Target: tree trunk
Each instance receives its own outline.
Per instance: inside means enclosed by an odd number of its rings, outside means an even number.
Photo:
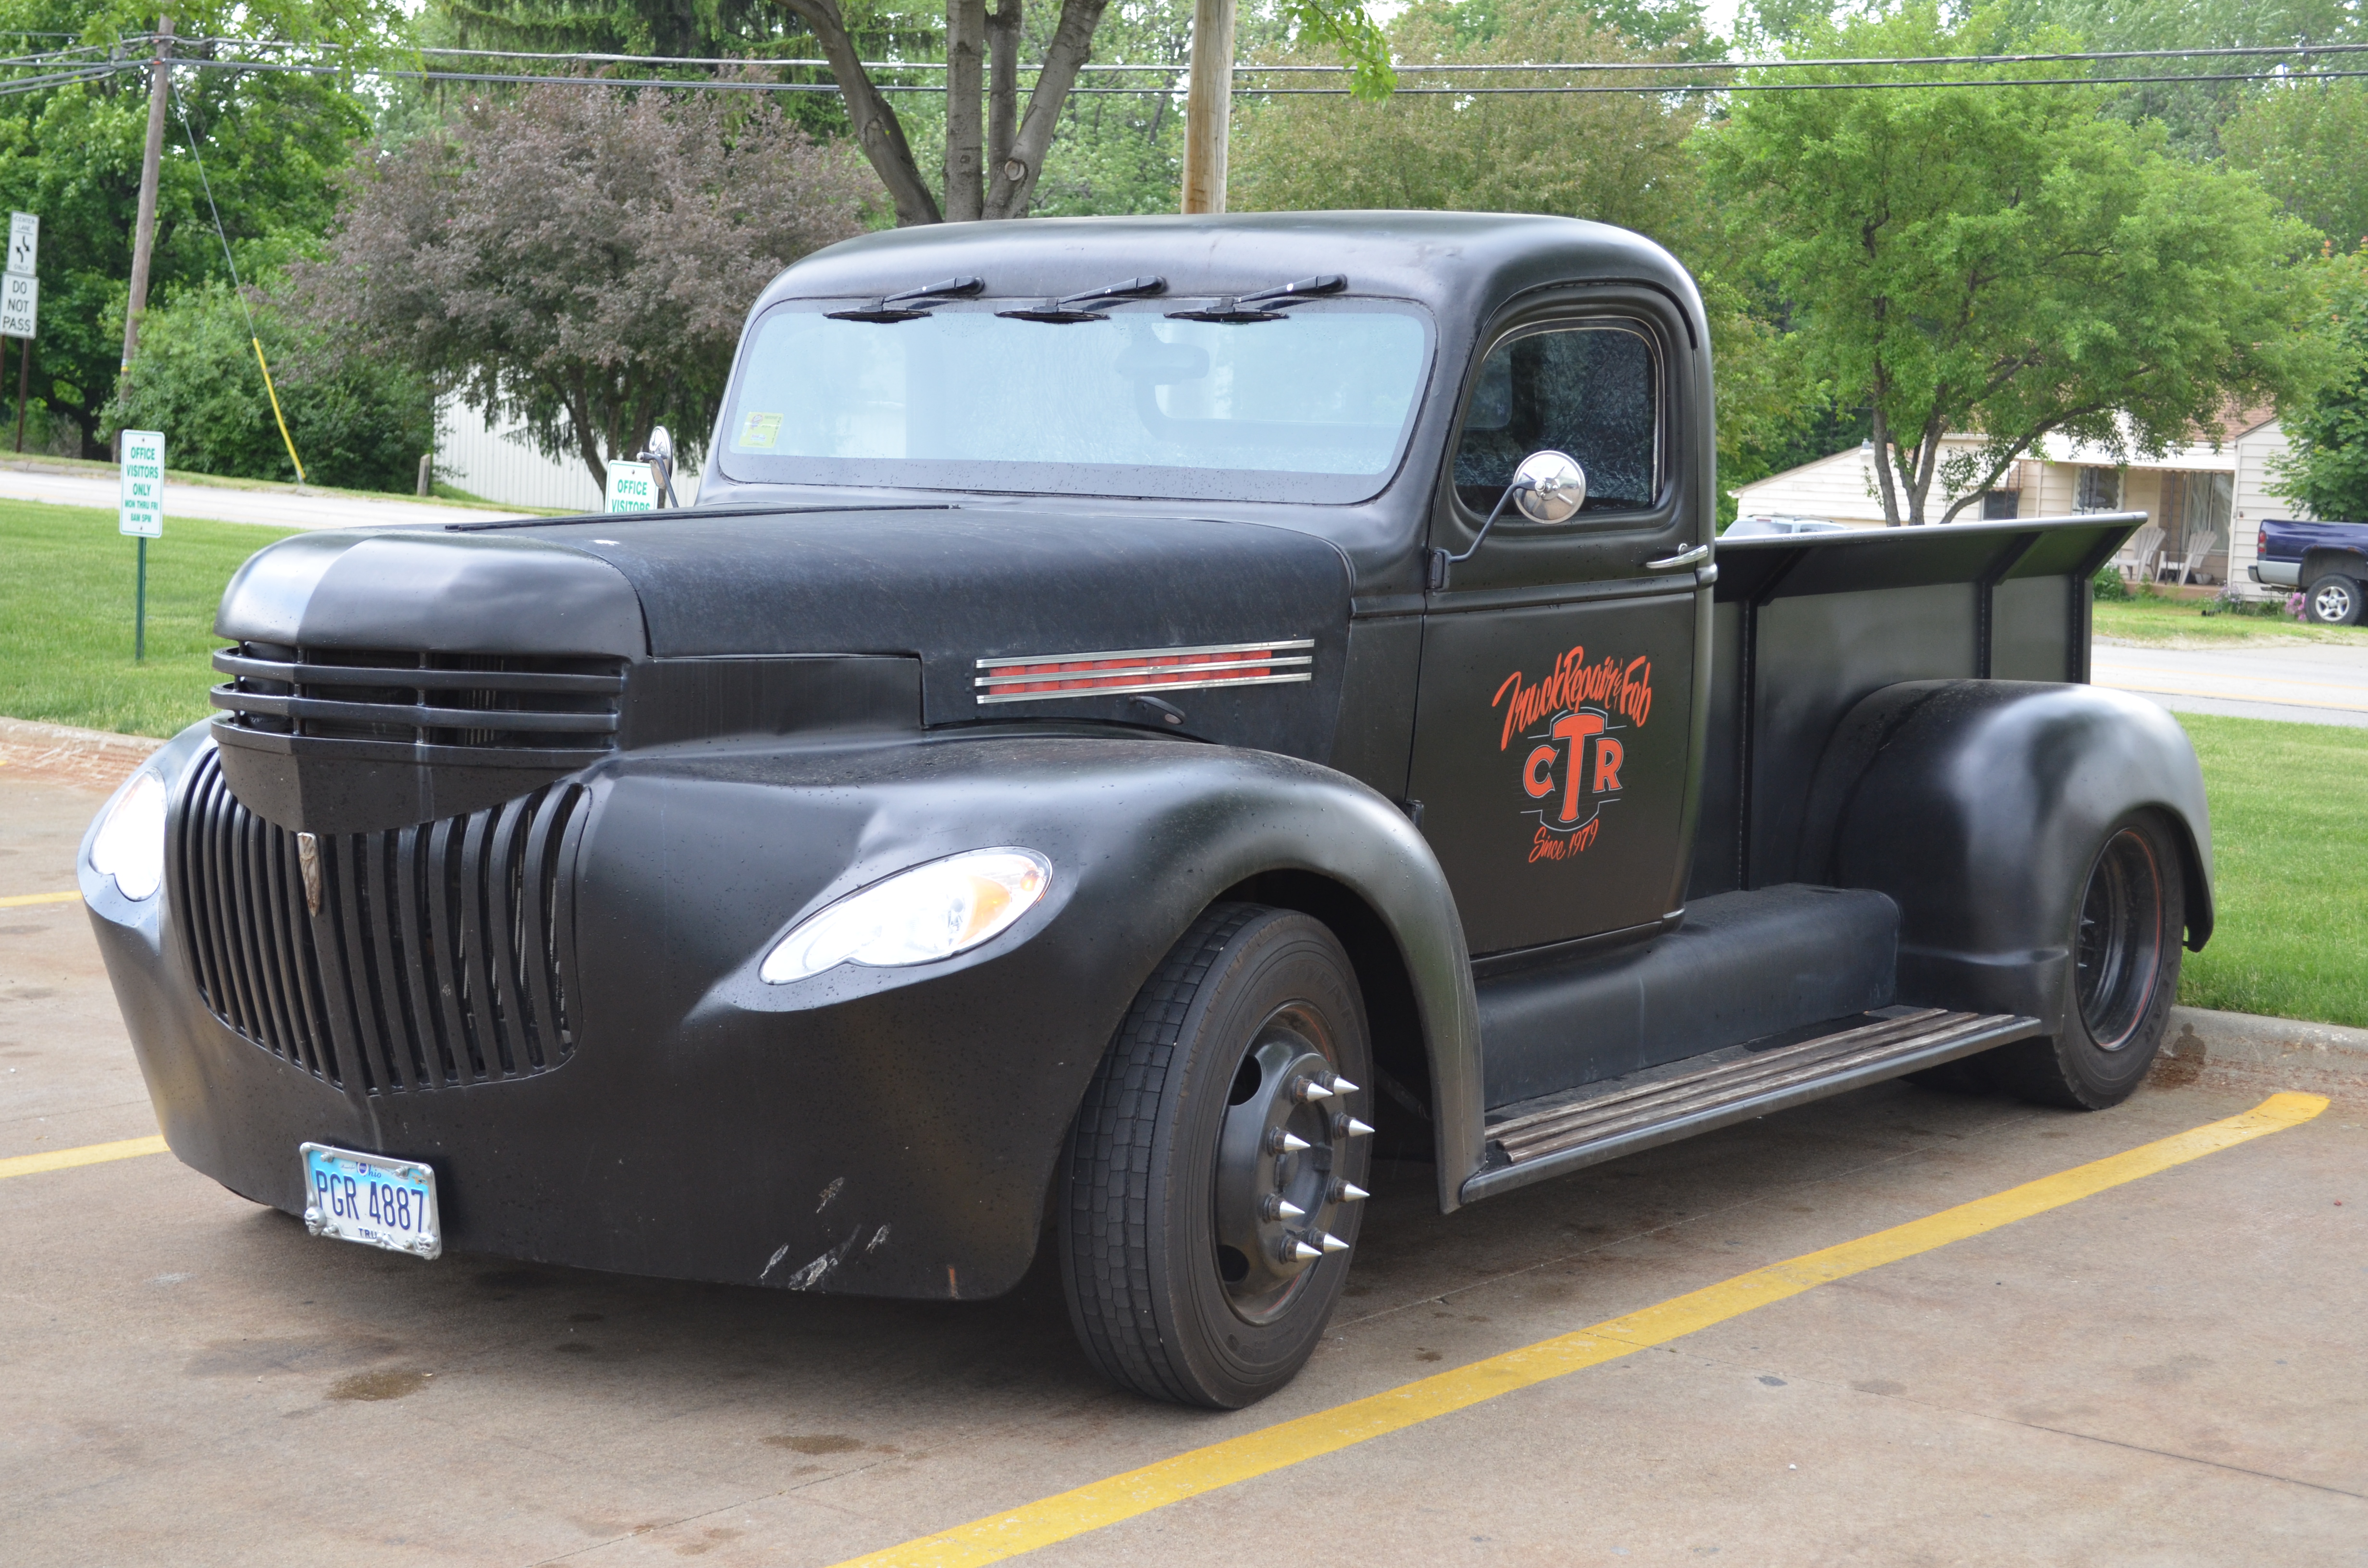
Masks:
[[[1890,528],[1901,526],[1900,511],[1892,466],[1891,441],[1884,408],[1879,397],[1873,406],[1871,437],[1879,491],[1884,509],[1885,526]]]
[[[898,118],[870,79],[846,28],[837,0],[782,0],[782,4],[808,26],[822,48],[842,97],[857,142],[891,196],[900,226],[942,222],[939,205],[921,176]]]
[[[989,181],[1002,177],[1000,172],[1011,160],[1018,125],[1017,57],[1022,31],[1022,0],[999,0],[996,9],[985,16],[989,71],[986,171]]]
[[[987,26],[984,0],[946,0],[947,106],[944,166],[944,217],[951,222],[976,221],[983,216],[982,156],[983,71]]]
[[[985,215],[995,219],[1024,216],[1041,171],[1042,163],[1080,67],[1090,58],[1092,37],[1109,0],[1064,0],[1062,11],[1008,160],[992,172]]]

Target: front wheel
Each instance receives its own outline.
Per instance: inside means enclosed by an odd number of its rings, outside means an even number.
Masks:
[[[2089,863],[2068,937],[2071,960],[2064,1004],[2064,1025],[2058,1035],[2003,1047],[1985,1062],[2005,1086],[2034,1103],[2095,1110],[2118,1104],[2135,1091],[2158,1051],[2177,987],[2184,919],[2181,861],[2170,832],[2159,812],[2138,811],[2115,823]]]
[[[1284,1385],[1312,1355],[1344,1285],[1369,1168],[1370,1046],[1354,969],[1332,932],[1306,915],[1247,904],[1220,904],[1204,913],[1144,984],[1089,1085],[1073,1131],[1060,1211],[1063,1277],[1074,1326],[1091,1360],[1111,1379],[1152,1397],[1217,1408],[1243,1408]]]
[[[2329,575],[2318,578],[2305,593],[2305,617],[2312,623],[2344,626],[2359,624],[2362,614],[2362,590],[2361,583],[2346,576]]]

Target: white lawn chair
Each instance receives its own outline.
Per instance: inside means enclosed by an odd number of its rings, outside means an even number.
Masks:
[[[2163,535],[2163,529],[2157,525],[2147,524],[2135,532],[2124,546],[2118,563],[2125,580],[2134,585],[2152,580],[2152,569]]]
[[[2200,568],[2205,557],[2211,552],[2214,541],[2208,537],[2201,542],[2191,547],[2180,567],[2179,583],[2183,586],[2188,585],[2192,577]]]

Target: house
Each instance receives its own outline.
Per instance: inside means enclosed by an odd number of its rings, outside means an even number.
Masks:
[[[2156,535],[2139,534],[2125,557],[2145,544],[2146,560],[2125,562],[2130,570],[2169,584],[2209,587],[2233,583],[2245,597],[2270,594],[2248,578],[2262,517],[2296,516],[2298,509],[2275,490],[2274,462],[2290,449],[2280,423],[2269,410],[2232,412],[2203,439],[2157,457],[2117,463],[2110,452],[2053,435],[2011,466],[1996,488],[1957,516],[1962,522],[2118,510],[2144,511]],[[1733,491],[1740,516],[1815,517],[1871,528],[1884,526],[1871,443],[1763,479]],[[1944,455],[1978,449],[1978,436],[1945,437]],[[1940,497],[1938,482],[1927,515],[1935,517],[1958,497]]]

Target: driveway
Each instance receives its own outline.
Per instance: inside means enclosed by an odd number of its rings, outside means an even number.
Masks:
[[[408,523],[443,523],[460,520],[486,520],[525,514],[504,510],[391,498],[361,497],[334,493],[304,494],[293,489],[251,489],[168,482],[164,503],[168,525],[173,517],[192,517],[296,528],[322,528]],[[119,483],[109,476],[0,467],[0,499],[23,500],[114,510],[119,503]]]
[[[2091,653],[2093,684],[2140,693],[2174,710],[2368,728],[2368,636],[2356,646],[2301,642],[2206,650],[2162,648],[2098,640]]]

